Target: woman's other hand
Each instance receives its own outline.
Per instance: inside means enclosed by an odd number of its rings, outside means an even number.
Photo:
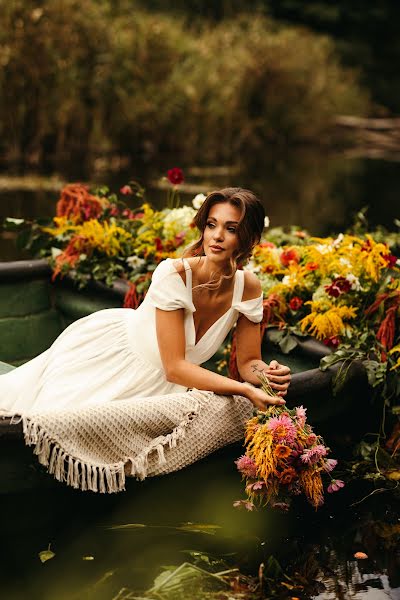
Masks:
[[[263,370],[269,381],[272,388],[277,392],[279,396],[285,396],[291,380],[290,368],[284,365],[281,365],[277,360],[272,360],[269,365],[268,369],[263,368]]]
[[[254,387],[250,385],[246,386],[247,388],[245,396],[253,403],[255,407],[262,411],[266,409],[270,405],[284,405],[286,401],[279,397],[270,396],[260,389],[261,388]]]

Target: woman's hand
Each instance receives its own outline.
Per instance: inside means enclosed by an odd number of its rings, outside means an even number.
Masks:
[[[290,368],[277,362],[276,360],[272,360],[270,364],[268,369],[263,368],[263,371],[267,377],[269,381],[272,388],[277,391],[279,396],[285,396],[291,380]]]
[[[254,405],[254,406],[260,410],[265,410],[268,405],[284,405],[286,401],[279,397],[269,396],[263,391],[259,388],[246,384],[246,390],[244,394]]]

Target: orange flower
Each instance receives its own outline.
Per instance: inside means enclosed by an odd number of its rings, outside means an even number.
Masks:
[[[310,263],[306,263],[305,268],[310,271],[314,271],[318,269],[319,267],[319,265],[315,262],[308,262]]]
[[[280,482],[285,485],[290,483],[295,479],[297,475],[295,470],[293,467],[289,467],[285,469],[279,474],[279,476]]]
[[[275,447],[274,454],[279,458],[287,458],[292,452],[292,451],[288,446],[280,444],[279,444]]]
[[[285,250],[282,253],[280,258],[282,265],[287,266],[293,263],[299,263],[300,259],[300,257],[298,251],[294,248],[289,248]]]

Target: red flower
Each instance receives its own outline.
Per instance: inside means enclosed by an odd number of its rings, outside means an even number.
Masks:
[[[323,342],[325,345],[333,348],[337,348],[339,346],[340,342],[340,338],[337,336],[332,336],[332,337],[324,339]]]
[[[119,215],[119,211],[117,206],[115,205],[111,205],[110,210],[110,216],[117,216]]]
[[[303,300],[299,297],[295,296],[289,301],[289,306],[292,310],[296,311],[300,309],[303,304]]]
[[[180,168],[176,167],[175,167],[167,171],[167,177],[171,184],[175,185],[179,185],[180,184],[184,181],[184,177],[183,172]]]
[[[294,248],[290,248],[288,249],[283,251],[280,258],[282,265],[287,266],[291,264],[292,263],[299,263],[300,257],[296,249]]]
[[[261,244],[258,245],[263,248],[274,248],[277,246],[274,243],[267,241],[259,243]]]
[[[397,257],[394,255],[390,253],[389,254],[383,255],[382,258],[384,258],[387,262],[387,266],[388,268],[392,268],[396,263],[397,261]]]
[[[127,218],[130,219],[134,219],[135,217],[134,213],[130,210],[128,209],[124,209],[122,213],[122,216]]]
[[[331,284],[324,286],[327,293],[331,296],[336,298],[340,296],[341,294],[349,292],[351,288],[351,283],[344,277],[340,276],[335,279]]]
[[[318,269],[319,267],[319,265],[315,262],[310,262],[305,265],[305,268],[310,271],[314,271]]]
[[[129,195],[133,193],[132,187],[128,185],[124,185],[124,186],[120,188],[120,193],[124,195]]]
[[[163,250],[164,249],[163,246],[161,239],[157,237],[156,239],[155,237],[156,250],[159,252]]]

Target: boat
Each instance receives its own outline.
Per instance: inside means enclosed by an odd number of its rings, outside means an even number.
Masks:
[[[67,277],[55,283],[51,282],[51,271],[46,260],[24,260],[0,264],[0,374],[5,373],[46,350],[67,325],[78,319],[101,309],[122,306],[128,283],[118,279],[111,288],[93,280],[83,289],[78,289],[74,281]],[[310,337],[297,338],[297,347],[289,354],[283,354],[278,346],[274,345],[274,330],[267,329],[263,344],[263,359],[268,362],[274,358],[291,367],[292,379],[287,398],[288,405],[305,404],[311,424],[328,431],[342,421],[348,422],[350,414],[358,414],[365,409],[370,393],[364,368],[360,363],[353,363],[344,387],[335,397],[332,391],[332,381],[340,367],[339,363],[323,371],[319,369],[320,359],[331,352],[329,348]],[[32,451],[24,446],[22,424],[3,417],[0,421],[0,472],[2,476],[2,490],[31,487],[34,481],[52,480],[38,464],[32,470]],[[205,366],[212,369],[215,363],[209,362]],[[345,414],[347,419],[340,419]]]

